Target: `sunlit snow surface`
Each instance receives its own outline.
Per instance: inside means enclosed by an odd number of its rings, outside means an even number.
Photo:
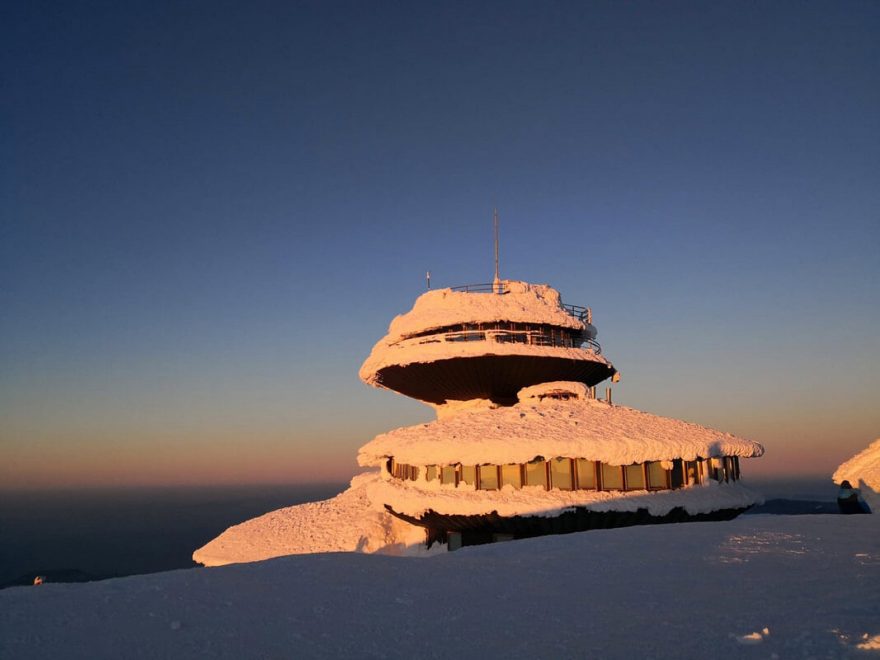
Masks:
[[[880,514],[880,439],[877,439],[869,446],[841,465],[833,475],[833,480],[838,484],[845,480],[850,481],[853,486],[860,489],[862,497],[867,503],[873,513]]]
[[[880,633],[880,516],[747,516],[733,521],[634,527],[541,538],[469,548],[428,558],[406,558],[350,553],[286,557],[258,563],[130,577],[88,584],[11,588],[0,593],[0,658],[204,658],[345,658],[462,657],[633,658],[795,658],[878,657]]]
[[[537,404],[522,402],[513,406],[462,413],[423,424],[396,429],[379,435],[360,449],[358,460],[364,466],[380,466],[391,455],[399,462],[417,465],[446,464],[524,463],[532,460],[539,454],[545,457],[577,457],[620,465],[656,460],[686,459],[725,456],[758,457],[765,451],[760,444],[696,424],[646,413],[635,409],[594,400],[546,401]]]

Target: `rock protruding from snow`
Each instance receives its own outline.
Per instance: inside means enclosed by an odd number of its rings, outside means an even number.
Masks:
[[[297,505],[277,510],[232,527],[193,553],[194,561],[209,566],[258,561],[280,556],[332,552],[357,552],[392,554],[424,554],[424,530],[404,522],[372,506],[366,495],[367,486],[379,479],[378,473],[372,472],[354,477],[349,489],[329,500]]]
[[[858,488],[861,492],[862,497],[873,513],[880,513],[880,437],[869,446],[839,466],[832,477],[835,483],[839,484],[846,479],[854,487]]]
[[[559,400],[545,399],[539,403],[519,403],[513,406],[475,412],[469,412],[423,424],[401,428],[380,435],[362,447],[359,454],[360,465],[380,466],[392,455],[398,462],[419,466],[462,463],[466,465],[526,463],[539,456],[580,458],[618,465],[626,465],[650,461],[728,456],[755,457],[763,455],[764,449],[760,444],[709,428],[595,400]]]

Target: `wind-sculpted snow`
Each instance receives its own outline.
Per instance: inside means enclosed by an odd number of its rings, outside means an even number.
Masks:
[[[585,329],[584,323],[563,309],[559,292],[548,285],[534,284],[510,280],[502,282],[507,292],[500,295],[492,293],[471,293],[453,290],[448,288],[429,291],[419,296],[411,310],[394,318],[389,327],[389,331],[383,342],[390,343],[411,335],[453,325],[469,323],[489,323],[503,321],[550,325],[575,329]]]
[[[813,516],[744,516],[730,522],[627,527],[481,546],[421,559],[345,553],[284,557],[263,562],[123,578],[96,583],[18,587],[0,591],[0,657],[13,659],[222,658],[476,658],[755,658],[875,658],[880,647],[880,517],[817,515]]]
[[[442,514],[461,515],[480,515],[494,512],[502,516],[529,516],[552,517],[577,507],[600,512],[646,510],[653,516],[664,516],[675,508],[682,508],[690,514],[699,514],[728,509],[744,509],[764,501],[761,495],[740,484],[719,484],[711,481],[704,485],[659,492],[631,491],[545,490],[541,487],[525,487],[517,490],[508,485],[497,491],[467,490],[463,487],[456,488],[450,484],[442,485],[437,482],[412,482],[387,478],[374,480],[367,487],[368,498],[375,504],[388,504],[398,513],[418,517],[429,510]]]
[[[425,552],[423,530],[392,517],[380,507],[372,506],[366,495],[366,487],[380,477],[374,472],[354,477],[349,489],[329,500],[292,506],[274,511],[232,527],[193,553],[194,561],[209,566],[258,561],[286,555],[332,552],[381,552],[396,554]]]
[[[837,483],[847,480],[855,487],[860,489],[862,497],[868,505],[873,513],[880,513],[880,439],[877,439],[869,446],[838,467],[833,476],[833,480]]]
[[[587,328],[584,322],[566,311],[562,306],[559,292],[548,286],[516,281],[505,281],[506,294],[471,293],[441,289],[426,292],[417,299],[412,310],[395,318],[390,325],[388,334],[376,344],[360,370],[360,378],[371,385],[380,385],[377,371],[393,365],[404,366],[416,363],[430,363],[448,359],[488,355],[550,357],[598,362],[609,365],[607,360],[590,348],[572,348],[486,341],[467,342],[459,341],[438,341],[414,336],[442,328],[478,323],[513,322],[583,330]]]
[[[424,424],[397,429],[378,436],[360,449],[359,462],[365,466],[380,466],[391,455],[399,462],[415,465],[482,464],[526,463],[537,456],[581,458],[619,465],[658,460],[687,459],[726,456],[755,457],[762,455],[764,450],[760,444],[705,427],[595,400],[545,401],[541,403],[520,403],[513,406],[458,414]]]

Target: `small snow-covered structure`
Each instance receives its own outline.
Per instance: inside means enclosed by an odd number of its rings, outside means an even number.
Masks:
[[[832,477],[835,483],[840,484],[845,480],[850,482],[854,487],[858,488],[862,497],[873,514],[880,511],[880,437],[866,448],[839,466]]]
[[[419,297],[411,311],[395,318],[362,367],[359,375],[367,384],[393,390],[434,406],[438,420],[381,434],[359,450],[359,463],[366,467],[379,467],[381,478],[366,488],[369,499],[397,518],[425,528],[427,544],[449,543],[450,547],[523,537],[643,523],[732,518],[760,499],[740,484],[740,458],[759,457],[764,451],[759,444],[722,432],[597,400],[594,386],[617,373],[614,367],[601,353],[589,308],[563,304],[559,293],[549,286],[498,280],[493,284],[430,291]]]

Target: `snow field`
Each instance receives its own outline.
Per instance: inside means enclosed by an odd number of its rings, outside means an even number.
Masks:
[[[468,548],[426,559],[345,553],[284,557],[263,562],[132,577],[87,584],[12,588],[0,592],[0,658],[219,657],[375,658],[456,657],[653,658],[874,658],[880,637],[880,522],[877,516],[748,516],[724,523],[695,523],[602,530]]]

